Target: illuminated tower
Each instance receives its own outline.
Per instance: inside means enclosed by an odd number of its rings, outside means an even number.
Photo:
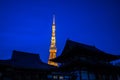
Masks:
[[[50,61],[50,59],[56,58],[56,53],[57,51],[56,44],[55,31],[55,26],[56,28],[55,23],[55,16],[53,14],[53,19],[52,28],[52,32],[51,43],[49,51],[50,53],[48,63],[49,65],[58,66],[58,64],[54,62]]]

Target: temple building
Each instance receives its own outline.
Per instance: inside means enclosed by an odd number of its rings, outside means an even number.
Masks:
[[[55,68],[56,67],[54,67],[42,62],[40,58],[39,60],[39,55],[37,54],[30,53],[26,52],[16,51],[14,49],[12,56],[12,58],[8,60],[0,60],[0,80],[48,80],[48,75],[51,74],[51,70]]]
[[[120,59],[120,56],[109,54],[103,51],[102,51],[94,46],[92,46],[76,42],[71,40],[67,40],[64,48],[60,56],[59,56],[54,59],[51,60],[53,61],[61,64],[58,69],[58,71],[64,73],[69,74],[72,76],[68,76],[70,80],[120,80],[120,66],[118,66],[111,64],[111,60],[112,61],[119,59]],[[68,80],[67,78],[66,80]],[[65,76],[64,77],[65,79]]]
[[[116,55],[109,54],[105,52],[102,51],[94,46],[92,46],[76,42],[71,40],[67,40],[64,48],[60,56],[57,57],[53,59],[51,59],[49,60],[60,64],[60,66],[56,67],[48,64],[41,61],[38,54],[35,54],[26,52],[16,51],[14,49],[12,56],[12,58],[7,60],[0,60],[0,80],[120,80],[120,66],[111,64],[112,61],[120,59],[120,56]]]

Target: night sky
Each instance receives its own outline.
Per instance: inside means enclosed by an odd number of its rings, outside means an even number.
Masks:
[[[57,51],[57,55],[60,55],[64,47],[66,40],[68,39],[82,43],[95,46],[99,49],[111,54],[120,55],[120,1],[118,0],[0,0],[0,59],[7,59],[11,58],[12,52],[14,50],[22,51],[27,52],[39,54],[42,61],[47,63],[47,62],[49,55],[49,49],[51,36],[52,20],[53,14],[55,14],[56,18],[56,31]]]

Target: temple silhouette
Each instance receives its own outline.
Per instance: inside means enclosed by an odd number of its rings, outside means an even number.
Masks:
[[[120,56],[116,55],[109,54],[103,51],[102,51],[94,46],[88,45],[81,43],[76,42],[71,40],[67,40],[64,48],[60,56],[59,56],[54,59],[51,60],[55,62],[62,64],[58,67],[60,68],[57,68],[58,72],[67,73],[69,73],[70,74],[69,79],[66,80],[120,80],[120,65],[113,65],[111,62],[115,60],[120,59]]]
[[[120,55],[114,55],[103,51],[99,49],[94,46],[89,45],[85,44],[70,40],[71,39],[66,40],[66,43],[62,52],[61,55],[56,57],[57,48],[56,47],[55,28],[55,17],[53,17],[52,32],[51,42],[49,51],[50,53],[48,61],[48,64],[41,61],[39,54],[33,53],[24,52],[20,51],[13,50],[11,59],[5,60],[0,60],[0,80],[120,80],[120,64],[113,64],[112,62],[120,59]]]
[[[71,40],[67,40],[61,55],[51,60],[52,61],[60,64],[58,67],[50,65],[41,61],[38,54],[35,54],[26,52],[16,51],[14,49],[12,56],[12,58],[7,60],[0,60],[0,80],[120,80],[120,65],[114,65],[110,62],[119,59],[120,59],[120,56],[109,54],[98,49],[94,46],[92,46],[76,42]]]

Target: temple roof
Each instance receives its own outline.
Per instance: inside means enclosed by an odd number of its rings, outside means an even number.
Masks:
[[[89,45],[81,43],[76,42],[71,40],[67,40],[64,48],[60,56],[59,56],[54,59],[52,59],[52,61],[59,62],[64,62],[65,60],[66,59],[67,59],[74,56],[84,56],[89,57],[87,56],[91,57],[95,57],[100,60],[106,61],[110,61],[118,59],[120,59],[120,56],[110,54],[103,51],[99,49],[94,46]]]
[[[2,65],[6,65],[10,66],[14,68],[18,68],[33,69],[48,70],[54,67],[42,62],[39,57],[39,54],[28,53],[26,52],[17,51],[13,51],[12,58],[8,60],[0,60],[0,64]]]

